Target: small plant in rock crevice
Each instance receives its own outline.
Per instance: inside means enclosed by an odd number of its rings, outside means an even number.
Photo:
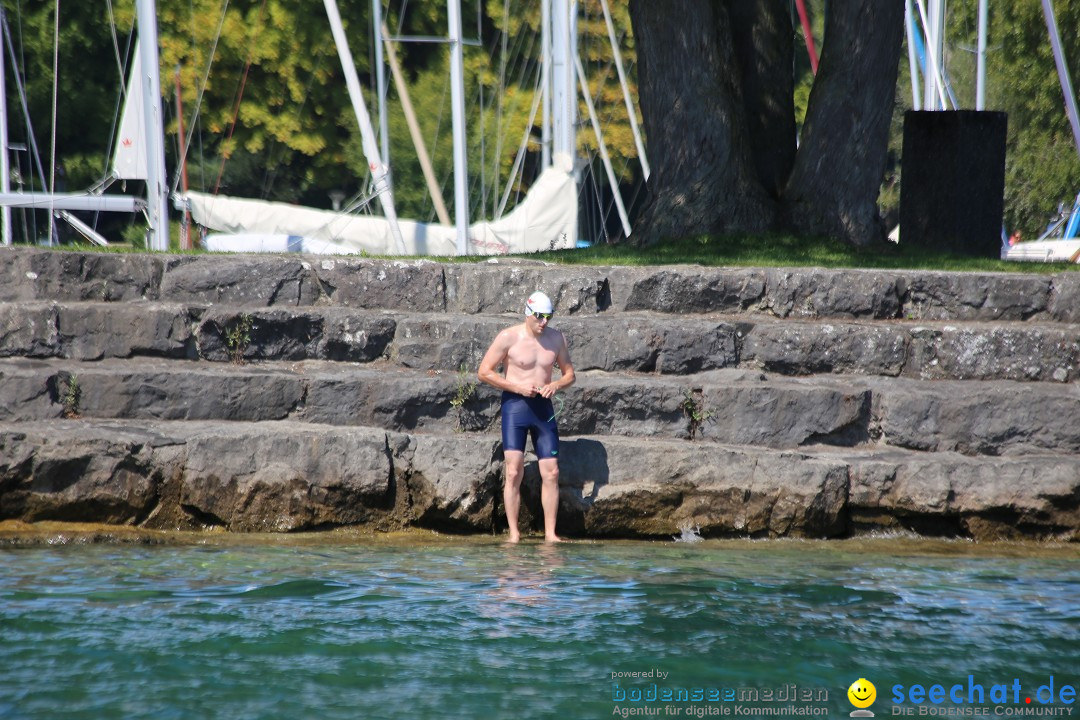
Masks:
[[[70,375],[67,379],[65,391],[61,399],[61,403],[63,407],[63,417],[70,419],[76,419],[81,417],[81,403],[82,389],[80,384],[76,375]]]
[[[703,393],[699,390],[683,389],[683,401],[681,405],[684,414],[688,420],[688,433],[691,440],[695,439],[703,424],[713,416],[713,412],[705,408],[704,404]]]
[[[466,429],[465,414],[465,406],[469,400],[476,396],[477,386],[477,382],[470,380],[470,374],[463,363],[458,370],[454,395],[450,401],[450,405],[454,408],[457,416],[457,429],[459,432]]]
[[[247,314],[242,314],[236,323],[225,330],[225,343],[233,363],[239,365],[244,363],[244,354],[251,341],[250,333],[253,323],[251,316]]]

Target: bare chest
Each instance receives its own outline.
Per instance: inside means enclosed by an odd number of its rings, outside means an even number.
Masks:
[[[557,356],[556,351],[541,340],[530,338],[522,338],[512,345],[507,354],[507,359],[510,365],[521,370],[530,370],[536,368],[550,370],[555,363]]]

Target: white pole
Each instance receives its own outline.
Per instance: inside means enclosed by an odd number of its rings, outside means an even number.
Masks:
[[[928,21],[926,13],[922,0],[917,0],[926,36],[926,46],[929,68],[926,74],[926,86],[924,96],[924,109],[931,110],[943,110],[947,108],[944,90],[943,75],[939,68],[939,52],[943,45],[941,34],[941,23],[937,21],[943,17],[943,0],[930,0],[932,18]]]
[[[913,110],[918,111],[922,109],[922,101],[920,89],[919,73],[920,73],[915,42],[916,27],[912,4],[912,0],[906,0],[905,18],[909,64],[909,70],[911,79],[912,101]]]
[[[368,112],[364,101],[354,63],[347,43],[336,0],[323,0],[345,77],[347,87],[361,133],[363,151],[373,176],[376,190],[399,253],[406,254],[407,252],[398,223],[388,176],[388,170],[381,158]]]
[[[68,210],[92,212],[121,212],[132,213],[146,209],[144,200],[130,196],[115,194],[106,194],[96,195],[85,193],[66,193],[9,192],[0,194],[0,207],[5,206],[32,209]]]
[[[651,172],[647,158],[640,129],[637,122],[636,113],[626,77],[616,35],[607,0],[601,0],[602,8],[613,54],[613,58],[619,78],[625,105],[640,163],[641,163],[644,179],[648,180]]]
[[[941,5],[941,0],[927,0],[927,8],[922,17],[924,31],[926,54],[926,64],[927,70],[925,78],[924,99],[924,108],[928,110],[940,109],[938,105],[937,90],[938,79],[936,47],[938,26],[936,22],[937,10]],[[922,0],[919,0],[920,11],[923,9]]]
[[[987,26],[988,4],[987,0],[979,0],[978,19],[978,39],[977,62],[976,97],[975,110],[980,111],[985,110],[986,57]]]
[[[553,0],[541,0],[541,30],[542,46],[541,69],[542,73],[541,90],[543,102],[541,125],[541,170],[551,167],[551,154],[552,132],[551,123],[552,101],[552,75],[551,4]]]
[[[460,0],[448,0],[448,17],[450,49],[451,92],[454,162],[455,194],[455,223],[457,230],[456,250],[458,255],[467,255],[469,251],[468,244],[468,230],[469,218],[465,120],[462,31],[460,12]]]
[[[574,79],[574,59],[576,51],[574,40],[572,9],[576,7],[571,0],[554,0],[552,8],[552,52],[553,154],[566,153],[573,161],[576,157],[575,137],[576,103],[576,83]]]
[[[605,169],[607,177],[620,218],[625,236],[629,237],[631,233],[631,228],[626,210],[624,206],[618,184],[602,134],[582,65],[579,57],[575,55],[574,59],[583,97],[587,108],[597,141],[599,150]]]
[[[144,118],[146,134],[147,169],[147,212],[149,224],[148,248],[153,250],[164,251],[169,250],[169,233],[167,203],[168,188],[165,175],[164,136],[160,82],[157,23],[154,0],[137,0],[138,27],[141,40],[139,48],[144,105]]]
[[[6,194],[10,192],[10,174],[8,150],[8,124],[6,96],[6,80],[5,49],[2,28],[6,20],[4,8],[0,5],[0,193]],[[2,244],[8,246],[12,244],[11,213],[10,207],[4,205],[0,210],[0,224],[2,224]]]
[[[381,15],[381,0],[372,0],[373,11],[372,20],[374,39],[377,96],[381,147],[381,155],[383,162],[389,165],[390,161],[387,98],[387,89],[383,53],[383,23]]]

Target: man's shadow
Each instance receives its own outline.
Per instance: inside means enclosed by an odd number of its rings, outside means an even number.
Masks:
[[[556,527],[560,535],[581,536],[586,531],[585,518],[597,498],[601,488],[609,483],[609,471],[607,450],[602,443],[594,439],[577,438],[573,439],[561,439],[559,444],[560,498]],[[522,483],[522,511],[520,515],[521,526],[539,530],[543,530],[543,515],[541,501],[541,479],[535,455],[527,454],[524,477]]]

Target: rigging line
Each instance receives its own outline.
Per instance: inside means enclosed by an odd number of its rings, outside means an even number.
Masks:
[[[182,168],[187,167],[189,175],[189,190],[191,169],[187,161],[187,156],[191,148],[191,140],[197,128],[191,127],[183,144],[185,155],[177,161],[175,182],[177,183],[183,180],[183,172]],[[205,149],[203,143],[203,136],[200,123],[198,140],[199,144],[199,160],[197,164],[199,178],[198,187],[202,189],[206,189]],[[194,0],[188,0],[189,12],[189,21],[190,47],[194,48],[198,46],[197,37],[197,16],[194,5]],[[196,124],[197,119],[200,108],[196,105],[192,112],[192,125]],[[178,92],[183,93],[182,82]],[[176,183],[172,189],[175,194]],[[222,30],[219,25],[218,32]]]
[[[269,198],[271,192],[279,171],[279,164],[277,158],[274,157],[273,147],[271,147],[268,159],[268,166],[264,178],[262,191],[264,200]],[[316,76],[314,72],[310,74],[308,83],[305,88],[304,96],[302,101],[295,111],[294,118],[300,118],[302,113],[311,94],[311,88],[314,83]],[[274,141],[274,147],[280,148],[283,155],[287,148],[284,143]]]
[[[501,163],[499,161],[502,150],[502,139],[506,68],[508,45],[509,9],[511,0],[504,0],[503,7],[503,29],[501,33],[501,53],[499,67],[499,83],[497,95],[496,120],[496,146],[494,152],[493,182],[496,188],[499,186],[500,168]]]
[[[481,217],[484,217],[487,199],[487,186],[485,173],[486,169],[486,154],[487,150],[486,137],[486,114],[484,104],[483,92],[484,86],[482,79],[478,77],[478,86],[480,94],[479,106],[480,128],[480,199]]]
[[[587,77],[578,54],[574,54],[573,60],[577,71],[577,78],[583,94],[590,119],[597,141],[597,148],[602,158],[607,177],[613,194],[623,228],[624,236],[629,237],[632,231],[619,191],[618,185],[602,133],[589,88]]]
[[[613,191],[606,201],[601,192],[601,179],[594,170],[594,166],[598,153],[594,153],[589,169],[595,199],[596,209],[598,213],[600,232],[599,236],[606,242],[610,240],[609,223],[613,219],[617,222],[621,222],[617,210],[614,195],[618,190]]]
[[[536,119],[536,112],[537,106],[535,102],[528,123],[525,128],[525,139],[523,140],[524,144],[527,144],[531,128]],[[502,137],[505,133],[499,132],[496,137],[500,148],[496,156],[495,160],[498,165],[502,152],[501,148],[502,142]],[[477,95],[481,98],[478,102],[481,107],[482,113],[484,109],[482,90],[483,92],[483,83],[481,83],[480,87],[477,91]],[[537,90],[540,80],[540,75],[538,69],[537,80],[533,90],[536,98],[540,96]],[[516,110],[521,100],[518,99],[518,94],[515,93],[514,102],[511,106],[512,109]],[[505,206],[505,202],[504,200],[497,211],[496,217],[500,217]],[[470,183],[470,189],[475,189],[477,180],[474,176]],[[516,176],[516,172],[511,175],[508,181],[511,185]],[[498,194],[492,195],[492,201],[498,200]],[[523,75],[528,66],[528,65],[522,65],[522,71]],[[518,150],[518,155],[524,154],[524,150]],[[498,95],[503,95],[502,89],[500,87]],[[518,53],[516,57],[523,57],[523,53]],[[485,204],[481,203],[481,209],[483,210]],[[498,188],[498,181],[494,187]],[[528,49],[531,50],[531,44]],[[499,193],[497,189],[495,193]],[[482,194],[484,190],[482,187]]]
[[[127,90],[124,63],[121,57],[117,38],[115,17],[112,0],[107,0],[107,11],[110,30],[110,34],[114,51],[114,57],[116,61],[120,80],[121,93],[126,96]]]
[[[503,30],[495,33],[487,47],[488,66],[495,66],[497,48],[499,53],[498,66],[498,81],[489,97],[493,98],[485,106],[484,95],[484,80],[482,76],[477,78],[477,90],[480,95],[480,106],[481,128],[480,136],[481,146],[480,164],[481,186],[480,207],[482,216],[487,217],[487,208],[488,184],[487,180],[488,164],[487,139],[487,109],[495,107],[495,149],[489,157],[495,161],[491,163],[492,184],[499,188],[499,175],[500,167],[498,159],[502,151],[502,130],[505,89],[505,72],[507,72],[507,50],[508,36],[504,29],[510,18],[510,0],[503,0],[502,11]],[[492,210],[495,209],[495,195],[492,195]]]
[[[105,166],[102,172],[102,179],[98,182],[93,191],[97,193],[102,192],[113,181],[108,167],[112,158],[113,146],[120,121],[120,116],[123,99],[127,97],[126,74],[120,53],[116,30],[115,16],[111,0],[107,0],[107,5],[110,34],[118,69],[120,92],[117,97],[107,142],[105,146]],[[123,57],[127,57],[131,48],[131,40],[134,30],[134,17],[128,32],[128,43]],[[94,211],[92,227],[96,229],[100,211]]]
[[[52,116],[50,160],[49,193],[55,193],[56,145],[56,137],[58,78],[58,63],[60,0],[55,0],[54,30],[53,75],[51,110]],[[53,244],[55,228],[55,221],[52,200],[50,202],[48,233],[49,237],[49,245]]]
[[[249,52],[242,75],[238,91],[228,134],[225,140],[226,146],[232,138],[236,125],[245,87],[258,37],[261,31],[266,0],[262,0],[256,25],[256,32],[249,47]],[[228,158],[223,148],[222,153],[222,160],[214,190],[214,195],[218,194],[225,166]]]
[[[523,159],[535,120],[542,94],[539,90],[542,79],[542,72],[538,72],[531,111],[522,142],[516,155],[514,164],[509,175],[504,195],[495,216],[495,220],[501,218],[511,191],[515,183],[514,182],[522,168]]]
[[[631,158],[625,155],[621,157],[623,164],[621,171],[617,176],[617,187],[621,188],[628,175],[633,176],[631,168]],[[645,180],[643,174],[638,183],[635,183],[635,190],[634,199],[636,199],[638,189]],[[615,118],[615,110],[611,110],[604,119],[605,122],[609,122]],[[616,204],[613,196],[605,212],[610,213],[612,205]],[[624,208],[630,208],[632,204],[627,204],[624,199]],[[640,157],[638,159],[640,164]]]
[[[184,145],[184,158],[177,158],[176,167],[176,174],[173,179],[174,183],[170,194],[175,194],[180,181],[183,181],[183,171],[179,168],[188,166],[187,155],[191,148],[191,139],[192,135],[188,135],[188,140]],[[195,33],[195,9],[194,0],[188,0],[188,32],[191,38],[189,46],[193,49],[198,46],[198,37]],[[203,152],[202,133],[199,133],[199,188],[206,188],[205,154]],[[192,125],[199,112],[199,107],[194,107],[191,119]],[[183,72],[182,70],[180,76],[181,82],[178,92],[184,93]],[[191,188],[190,174],[192,169],[188,167],[188,189]],[[190,131],[194,133],[194,126]]]
[[[444,84],[442,96],[439,106],[439,113],[435,133],[435,138],[432,150],[432,155],[437,157],[438,146],[441,133],[441,126],[445,112],[447,92],[450,81],[448,77]],[[440,188],[441,191],[445,192],[448,181],[451,181],[453,176],[453,167],[451,166],[449,173],[444,175]],[[431,207],[428,213],[428,223],[433,220],[434,207]]]
[[[208,58],[207,65],[197,97],[192,117],[189,123],[188,135],[185,142],[185,157],[179,159],[170,194],[175,194],[180,180],[180,171],[186,160],[186,152],[190,151],[192,138],[195,131],[203,97],[208,83],[208,79],[213,63],[230,0],[224,0],[214,41]],[[200,163],[200,176],[202,176],[202,163]],[[202,136],[200,133],[200,149]],[[205,188],[205,183],[200,186]]]
[[[33,190],[33,169],[36,164],[38,173],[44,183],[45,174],[40,159],[40,154],[28,109],[28,102],[21,72],[14,73],[26,125],[28,139],[33,162],[30,169],[31,173],[30,184],[31,190]],[[14,68],[23,66],[16,65],[16,60],[9,27],[5,19],[3,30],[5,34],[6,46]]]
[[[324,248],[330,243],[340,239],[344,230],[348,228],[352,220],[361,217],[355,213],[356,210],[366,208],[375,199],[379,196],[380,192],[374,192],[366,196],[358,198],[356,195],[351,199],[349,204],[342,209],[336,216],[328,220],[309,234],[314,239],[317,235],[330,228],[331,224],[338,221],[341,216],[347,216],[337,233],[329,232],[331,239],[324,241]]]
[[[514,87],[527,88],[526,77],[529,68],[535,66],[538,80],[532,84],[532,92],[537,94],[539,85],[542,81],[543,63],[531,63],[527,59],[531,54],[535,45],[536,33],[522,33],[518,32],[515,41],[515,46],[510,55],[516,59],[512,73],[518,76]],[[522,93],[514,93],[513,103],[504,109],[504,114],[515,116],[523,101]],[[505,208],[506,198],[495,211],[495,217],[500,217]],[[493,161],[501,167],[502,157],[501,147]],[[513,184],[518,173],[513,170],[507,180],[508,184]],[[529,39],[529,44],[527,48],[521,48],[527,34]],[[500,90],[500,94],[505,94],[505,84]],[[526,132],[531,131],[532,122],[526,128]],[[499,139],[506,133],[499,131]]]
[[[12,61],[12,70],[17,85],[24,116],[29,143],[40,171],[40,159],[37,154],[37,148],[29,115],[24,83],[25,79],[25,49],[23,38],[22,0],[18,1],[16,8],[19,42],[19,59],[23,62],[17,63],[7,20],[6,14],[0,14],[3,24],[7,47]],[[31,234],[26,221],[27,213],[25,209],[21,212],[24,238],[37,237],[37,213],[30,211],[30,223],[33,233]],[[33,190],[33,175],[34,163],[29,164],[30,186]],[[21,174],[21,161],[18,168]]]
[[[108,167],[118,126],[122,100],[128,96],[128,90],[126,83],[126,70],[120,52],[116,29],[115,17],[111,0],[107,0],[110,32],[114,51],[114,55],[117,65],[121,91],[118,95],[111,126],[106,147],[105,168],[103,172],[103,178],[109,178],[109,171]],[[134,17],[128,32],[127,44],[123,57],[127,57],[131,50],[131,42],[134,31]],[[94,213],[96,217],[100,213]]]
[[[509,51],[512,62],[505,76],[514,78],[514,82],[517,87],[526,87],[531,84],[527,80],[533,71],[533,66],[539,67],[542,63],[533,59],[537,36],[536,32],[526,33],[518,32],[514,45]]]
[[[612,62],[618,74],[628,121],[635,142],[635,146],[645,177],[649,176],[651,172],[640,130],[637,123],[635,107],[629,91],[629,87],[621,53],[619,49],[620,39],[616,35],[607,0],[600,0],[603,10],[612,50],[613,58]]]

